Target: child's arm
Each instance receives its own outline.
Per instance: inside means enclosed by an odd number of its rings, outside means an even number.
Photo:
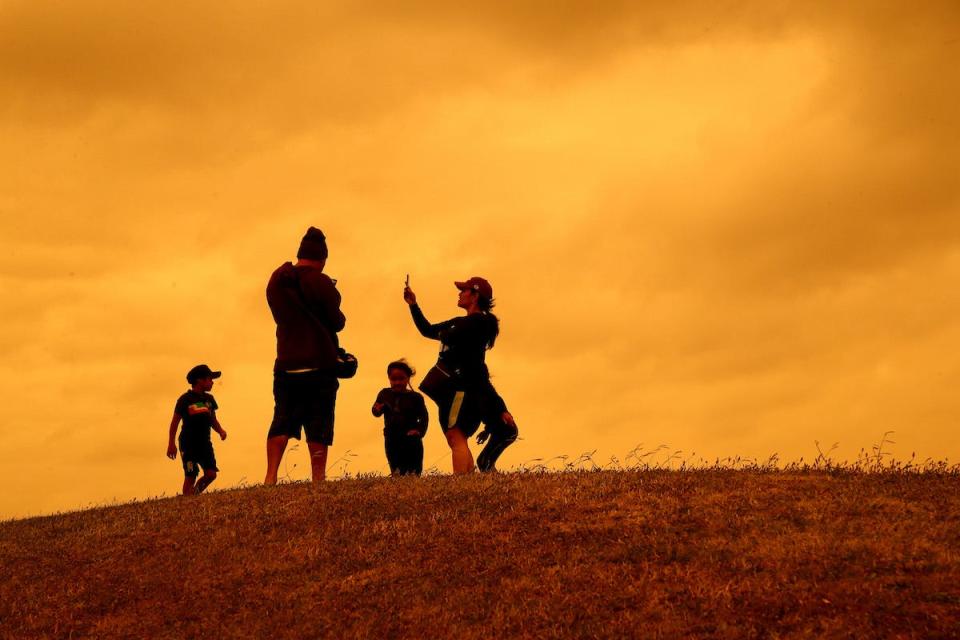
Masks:
[[[213,430],[219,434],[221,440],[225,440],[227,437],[227,432],[223,429],[214,413],[213,418]]]
[[[171,459],[175,459],[177,454],[177,450],[175,442],[176,433],[181,419],[179,415],[175,412],[174,412],[169,431],[169,438],[166,456]]]
[[[428,413],[423,398],[420,394],[417,394],[418,404],[416,408],[416,414],[414,418],[413,428],[407,431],[407,436],[415,436],[424,437],[428,426]]]
[[[386,401],[384,390],[381,390],[378,395],[372,407],[372,414],[376,417],[382,416],[385,411],[388,407]]]

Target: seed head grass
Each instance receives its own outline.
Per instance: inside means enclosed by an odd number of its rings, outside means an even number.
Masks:
[[[317,486],[300,482],[222,490],[195,497],[165,498],[0,523],[0,636],[5,637],[182,638],[186,637],[485,638],[637,638],[957,637],[960,629],[960,469],[945,462],[894,462],[881,446],[848,463],[830,461],[830,448],[810,463],[778,464],[776,460],[699,460],[662,448],[637,448],[620,460],[594,462],[593,455],[532,461],[509,473],[391,478],[359,473]]]

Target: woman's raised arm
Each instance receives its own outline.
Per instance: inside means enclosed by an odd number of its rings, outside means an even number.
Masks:
[[[409,306],[415,325],[420,333],[425,337],[432,339],[439,339],[439,332],[443,325],[432,325],[425,317],[416,300],[416,296],[409,286],[405,286],[403,295],[404,300]]]

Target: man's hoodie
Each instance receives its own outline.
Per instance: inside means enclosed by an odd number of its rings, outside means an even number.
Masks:
[[[287,261],[273,272],[266,289],[267,300],[277,326],[277,356],[274,371],[285,371],[308,369],[316,369],[334,374],[338,342],[336,333],[342,330],[346,320],[340,309],[341,297],[332,280],[318,268],[309,266],[295,266]]]

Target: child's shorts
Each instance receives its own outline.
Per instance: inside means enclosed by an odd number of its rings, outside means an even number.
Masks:
[[[185,477],[197,477],[201,468],[204,472],[213,471],[218,471],[212,443],[210,440],[196,442],[180,439],[180,451]]]

